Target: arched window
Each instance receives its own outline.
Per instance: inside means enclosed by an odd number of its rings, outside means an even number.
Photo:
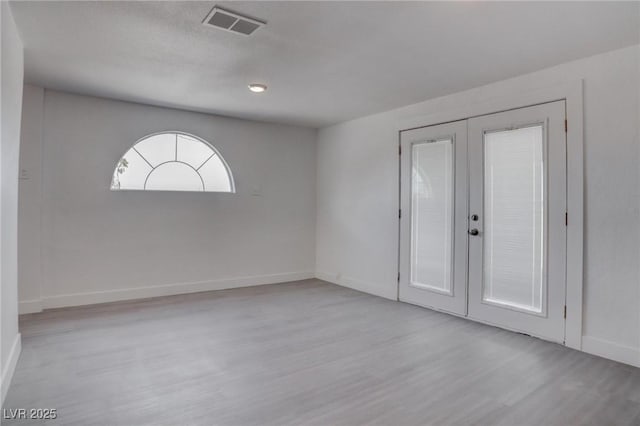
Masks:
[[[180,132],[163,132],[150,135],[141,139],[130,148],[118,162],[114,171],[111,186],[112,190],[182,191],[235,192],[234,182],[230,169],[222,157],[210,144],[195,136]]]

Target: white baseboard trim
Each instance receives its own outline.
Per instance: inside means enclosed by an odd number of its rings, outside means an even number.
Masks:
[[[316,278],[338,285],[369,294],[392,300],[397,300],[397,295],[395,289],[392,291],[385,291],[377,288],[368,283],[347,277],[341,277],[337,278],[338,274],[321,271],[316,271],[315,276]]]
[[[175,295],[253,286],[280,283],[314,278],[315,274],[311,272],[291,272],[285,273],[224,279],[207,281],[180,283],[103,291],[70,294],[44,297],[40,300],[32,300],[20,302],[20,313],[30,313],[39,312],[46,309],[96,304],[119,301],[141,299],[154,297]]]
[[[1,381],[0,388],[1,386],[1,397],[2,405],[4,405],[4,401],[6,396],[14,374],[21,351],[21,334],[17,333],[14,339],[9,355],[6,365],[2,368]]]
[[[640,367],[640,349],[623,345],[613,342],[591,336],[583,336],[582,341],[582,351],[605,358],[631,365],[636,367]]]
[[[41,299],[35,299],[33,300],[25,300],[19,302],[19,314],[24,314],[41,312],[43,309],[43,303]]]

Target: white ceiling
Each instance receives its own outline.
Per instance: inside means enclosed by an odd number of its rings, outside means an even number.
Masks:
[[[522,2],[504,3],[470,2],[91,2],[49,1],[45,2],[12,2],[11,6],[25,45],[26,81],[49,88],[238,117],[318,127],[456,92],[576,59],[640,42],[640,3],[584,2]],[[200,25],[214,3],[268,21],[267,25],[248,37]],[[270,90],[258,96],[246,90],[249,82],[265,82]]]

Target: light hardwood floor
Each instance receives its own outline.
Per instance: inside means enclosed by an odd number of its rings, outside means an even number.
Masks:
[[[362,425],[640,425],[640,369],[581,353],[555,344],[421,308],[375,297],[315,280],[58,310],[23,316],[20,322],[24,348],[4,408],[57,408],[59,418],[49,424],[72,425]],[[27,425],[32,422],[3,420],[3,424]]]

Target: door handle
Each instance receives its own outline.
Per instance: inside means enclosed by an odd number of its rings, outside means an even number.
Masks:
[[[478,229],[472,228],[474,229],[470,229],[468,232],[470,235],[475,236],[479,235],[479,233]]]

